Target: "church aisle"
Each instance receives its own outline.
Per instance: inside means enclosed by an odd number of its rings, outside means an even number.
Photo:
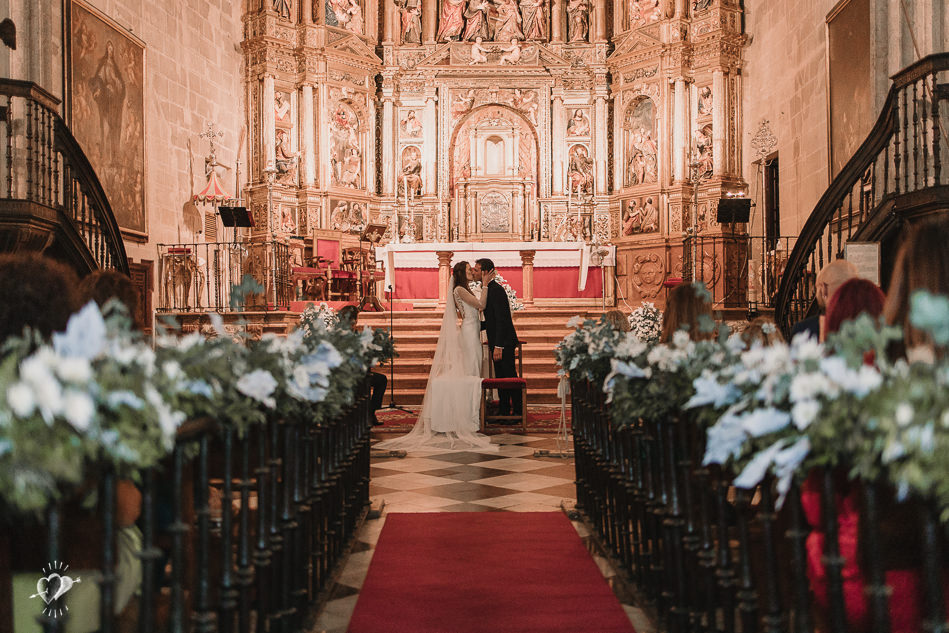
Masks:
[[[313,633],[345,633],[354,609],[388,513],[443,512],[545,512],[573,509],[575,502],[574,471],[573,459],[533,457],[535,449],[557,449],[556,442],[551,435],[504,434],[492,437],[494,442],[502,445],[499,453],[426,451],[406,458],[373,458],[370,493],[374,502],[385,501],[384,515],[378,519],[367,520],[358,532],[354,546],[313,629]],[[620,582],[615,582],[615,572],[607,560],[597,555],[589,533],[583,523],[572,521],[574,526],[603,575],[614,590],[637,633],[652,633],[654,628]],[[387,439],[391,436],[374,433],[374,438]]]

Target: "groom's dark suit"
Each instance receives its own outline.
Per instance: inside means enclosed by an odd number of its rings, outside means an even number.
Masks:
[[[502,348],[501,360],[494,361],[495,373],[497,378],[516,377],[514,353],[518,340],[512,318],[509,301],[506,292],[495,280],[487,285],[488,296],[484,312],[482,328],[486,330],[489,348],[492,358],[495,347]],[[521,390],[499,390],[499,415],[521,414]]]

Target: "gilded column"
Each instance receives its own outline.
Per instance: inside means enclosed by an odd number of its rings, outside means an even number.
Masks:
[[[625,23],[626,19],[624,13],[624,0],[613,0],[613,33],[615,38],[625,30]]]
[[[393,0],[382,0],[384,12],[383,35],[383,44],[387,44],[400,43],[401,39],[400,28],[398,18],[398,13]]]
[[[275,94],[274,77],[268,74],[264,76],[263,83],[262,108],[264,133],[263,143],[265,168],[273,168],[275,163],[275,115],[274,108]]]
[[[594,42],[605,42],[607,38],[606,17],[607,19],[607,4],[608,0],[594,0]]]
[[[437,147],[436,138],[436,98],[433,87],[430,94],[426,94],[426,99],[424,108],[423,131],[425,139],[425,166],[423,194],[433,194],[437,193],[436,182]]]
[[[311,24],[313,16],[312,6],[313,0],[302,0],[302,14],[304,24]]]
[[[393,160],[395,150],[393,137],[394,129],[393,119],[394,109],[391,87],[387,88],[383,87],[382,139],[382,163],[383,195],[390,196],[395,193],[394,181]]]
[[[533,287],[534,275],[534,258],[537,251],[531,250],[520,251],[522,262],[523,303],[525,307],[534,306],[534,291]]]
[[[688,103],[687,94],[687,86],[684,78],[680,77],[675,79],[674,88],[673,141],[673,166],[674,182],[682,182],[687,175],[685,171],[685,165],[688,155],[686,144],[687,144],[688,121],[687,108]]]
[[[376,169],[370,169],[369,164],[374,161],[376,149],[376,134],[377,132],[375,124],[368,125],[367,144],[367,150],[363,156],[373,157],[371,160],[367,159],[364,166],[366,177],[366,187],[369,193],[376,193]],[[374,123],[377,119],[377,102],[375,98],[369,97],[368,101],[369,115],[368,120]]]
[[[713,150],[713,176],[723,176],[726,156],[726,147],[725,140],[727,136],[726,123],[726,93],[724,74],[723,70],[714,70],[712,86],[713,110],[712,118]]]
[[[613,158],[614,173],[613,174],[614,192],[619,191],[624,185],[625,166],[623,153],[624,149],[623,123],[622,100],[622,93],[613,93],[609,96],[613,103]]]
[[[686,0],[675,0],[675,17],[677,18],[684,19],[686,16]]]
[[[595,110],[596,124],[594,131],[596,179],[596,191],[598,195],[606,194],[607,177],[606,168],[608,161],[608,145],[607,140],[608,128],[607,124],[608,118],[606,99],[606,86],[599,86],[595,98]]]
[[[564,40],[563,34],[564,12],[564,0],[552,0],[551,9],[551,41],[555,43],[562,43]]]
[[[423,0],[421,20],[422,22],[422,40],[424,44],[434,44],[435,42],[438,8],[438,4],[437,0]]]
[[[301,90],[302,112],[302,147],[304,164],[303,185],[310,186],[314,185],[316,171],[315,142],[315,131],[313,97],[313,87],[309,84],[304,84]]]
[[[453,253],[452,251],[436,251],[438,262],[438,307],[441,309],[445,307],[447,299],[447,289]]]
[[[316,160],[322,165],[329,165],[329,134],[319,134],[316,141],[317,151],[317,156]],[[328,88],[325,82],[325,74],[316,80],[318,86],[319,111],[321,115],[328,112],[327,95]],[[318,186],[325,190],[330,186],[330,170],[326,168],[322,168],[317,171],[319,177]]]
[[[562,88],[555,88],[552,92],[552,146],[551,150],[553,165],[553,191],[554,195],[565,193],[564,178],[565,178],[563,149],[564,145],[564,113]]]

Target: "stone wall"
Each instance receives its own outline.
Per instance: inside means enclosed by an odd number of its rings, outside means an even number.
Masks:
[[[217,140],[217,162],[233,168],[223,173],[223,182],[230,193],[234,194],[234,166],[245,109],[242,76],[242,54],[238,45],[242,38],[242,3],[228,0],[176,0],[172,2],[143,2],[139,0],[91,0],[88,4],[145,44],[145,129],[147,242],[126,241],[130,261],[157,260],[157,244],[191,240],[200,218],[194,207],[186,208],[191,195],[205,187],[204,159],[208,152],[208,142],[198,136],[211,121],[225,135]],[[63,35],[62,6],[58,1],[10,0],[10,14],[18,26],[18,50],[0,52],[0,75],[34,81],[63,99]],[[189,164],[189,140],[194,167],[192,176]],[[242,172],[246,162],[242,153]]]
[[[768,120],[777,144],[774,149],[779,156],[781,235],[796,236],[831,179],[828,152],[828,121],[827,16],[840,4],[838,0],[801,0],[791,3],[768,0],[747,0],[745,30],[752,40],[745,51],[743,72],[743,173],[758,207],[754,214],[753,234],[761,234],[763,214],[762,176],[751,142],[762,120]],[[873,79],[870,121],[876,120],[889,88],[889,77],[917,59],[916,43],[920,56],[949,49],[949,14],[941,0],[916,0],[906,3],[908,19],[897,0],[870,0],[871,66]]]

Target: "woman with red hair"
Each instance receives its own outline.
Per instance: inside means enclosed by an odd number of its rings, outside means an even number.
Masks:
[[[873,317],[879,317],[882,313],[886,297],[878,285],[866,279],[854,278],[843,283],[828,301],[825,322],[826,334],[837,332],[843,323],[857,318],[863,314],[868,314]]]

